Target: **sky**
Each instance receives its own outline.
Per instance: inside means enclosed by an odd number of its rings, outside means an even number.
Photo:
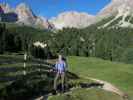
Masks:
[[[68,11],[72,11],[85,12],[90,14],[95,15],[104,7],[110,2],[112,1],[110,0],[0,0],[0,3],[4,3],[4,2],[9,4],[10,6],[15,8],[17,5],[23,2],[30,6],[34,13],[40,16],[45,16],[43,17],[49,18],[54,17],[63,12]]]

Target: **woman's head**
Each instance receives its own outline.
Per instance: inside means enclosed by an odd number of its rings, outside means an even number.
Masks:
[[[62,61],[66,61],[66,59],[63,55],[59,53],[58,56],[58,60],[60,61],[64,60]]]

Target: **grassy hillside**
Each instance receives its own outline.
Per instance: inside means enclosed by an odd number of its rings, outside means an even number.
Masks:
[[[130,65],[121,63],[106,61],[99,59],[92,58],[76,57],[69,57],[70,70],[79,75],[85,76],[92,77],[107,81],[115,85],[122,90],[128,93],[132,96],[133,94],[133,86],[132,88],[133,80],[133,70],[132,72],[133,68],[133,65]]]
[[[18,56],[14,55],[0,55],[0,73],[1,77],[0,82],[0,92],[1,96],[3,96],[8,97],[4,100],[9,100],[8,98],[11,97],[18,96],[18,98],[21,97],[25,97],[30,98],[33,96],[39,95],[43,93],[50,93],[52,89],[53,74],[49,76],[49,73],[45,70],[49,69],[47,64],[43,63],[45,62],[40,60],[34,59],[29,59],[27,63],[28,63],[27,68],[24,69],[29,73],[25,77],[22,72],[23,72],[24,68],[23,67],[23,56],[21,55]],[[85,78],[90,77],[106,81],[111,83],[117,87],[122,91],[130,96],[131,100],[133,99],[133,86],[132,88],[133,80],[132,78],[133,76],[132,68],[133,70],[133,65],[108,61],[96,58],[77,57],[71,56],[73,57],[68,57],[69,71],[78,76],[82,78],[82,79],[71,79],[67,81],[70,84],[77,84],[82,81],[82,82],[86,82],[90,83],[92,81],[83,79]],[[68,91],[64,94],[52,96],[49,97],[49,100],[68,100],[66,99],[73,100],[121,100],[120,96],[110,92],[108,92],[98,88],[87,88],[89,89],[83,88],[76,88],[76,89]],[[38,69],[42,69],[39,73]],[[38,65],[38,64],[42,64],[43,65]],[[13,80],[17,80],[16,82]],[[5,80],[1,80],[4,79],[5,77]],[[13,88],[16,87],[17,85],[17,88]],[[69,76],[68,74],[67,77]]]
[[[133,99],[133,86],[132,88],[133,80],[133,65],[120,63],[107,61],[95,58],[76,57],[75,57],[69,57],[68,60],[69,65],[69,70],[82,77],[91,77],[106,81],[111,83],[130,96],[131,100]],[[76,90],[69,94],[73,96],[69,96],[65,95],[50,97],[49,100],[68,100],[66,99],[75,100],[121,100],[120,98],[118,99],[118,97],[114,94],[99,90],[91,89],[93,90]],[[79,97],[77,96],[82,95],[80,99],[80,97],[77,99],[69,99],[74,96],[72,95],[78,95],[74,97]]]

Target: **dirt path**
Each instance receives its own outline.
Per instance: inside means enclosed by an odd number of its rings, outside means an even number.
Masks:
[[[101,80],[90,77],[83,77],[85,78],[96,82],[102,84],[104,84],[102,88],[104,90],[115,93],[122,97],[123,100],[129,100],[128,97],[128,95],[123,92],[115,86],[112,84],[106,81]]]

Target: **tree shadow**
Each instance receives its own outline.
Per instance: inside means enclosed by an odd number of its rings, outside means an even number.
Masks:
[[[30,73],[24,76],[22,76],[16,79],[16,81],[15,81],[11,84],[4,88],[0,90],[0,100],[32,100],[31,98],[40,96],[41,95],[46,96],[50,93],[53,93],[53,81],[56,73],[54,72],[48,72],[42,71],[40,72],[36,72]],[[80,82],[77,84],[73,84],[69,83],[69,80],[76,80],[80,79],[80,77],[74,73],[67,71],[66,74],[67,79],[64,88],[65,86],[65,90],[64,92],[72,91],[70,90],[73,88],[79,86],[81,88],[87,88],[103,86],[103,84],[93,83],[86,83]],[[59,93],[62,92],[61,83],[58,83],[57,88],[57,90]]]
[[[70,79],[79,79],[80,77],[74,73],[73,73],[69,71],[67,71],[66,76]]]

